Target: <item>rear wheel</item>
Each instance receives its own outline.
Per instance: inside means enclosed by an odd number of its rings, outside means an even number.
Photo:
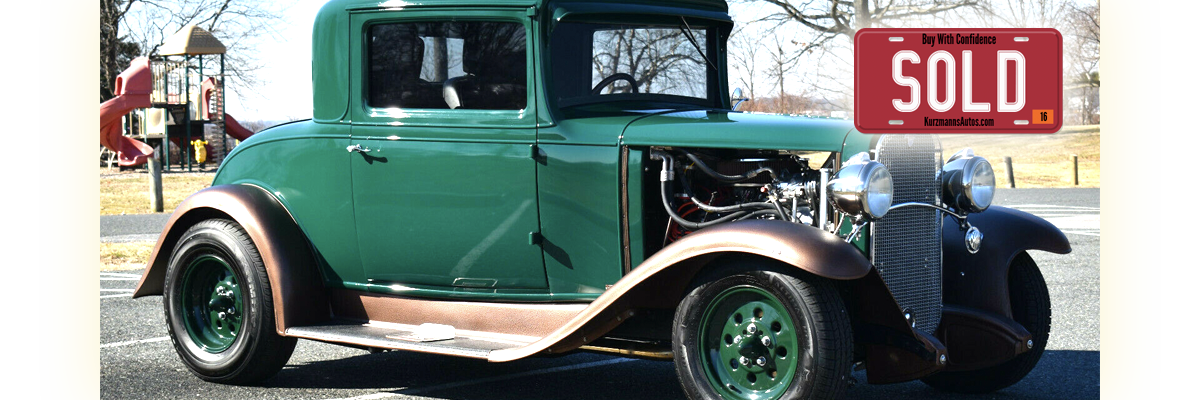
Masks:
[[[808,277],[803,280],[777,272],[754,270],[721,278],[696,286],[677,308],[672,341],[677,371],[685,392],[692,399],[814,399],[837,398],[845,389],[851,361],[852,337],[849,319],[838,293],[830,282],[817,277]]]
[[[198,223],[186,231],[173,251],[166,273],[164,292],[164,307],[170,335],[177,353],[193,373],[205,380],[223,383],[249,383],[268,378],[278,372],[290,357],[296,342],[295,338],[287,338],[276,335],[271,290],[261,257],[246,233],[237,223],[227,220],[214,219]]]
[[[1010,300],[1014,319],[1032,333],[1033,347],[1015,358],[994,366],[972,371],[944,372],[922,379],[925,383],[939,390],[962,393],[988,393],[1008,387],[1020,381],[1036,366],[1047,345],[1051,321],[1051,306],[1047,286],[1035,262],[1028,254],[1023,252],[1015,258],[1010,267],[1009,278]]]

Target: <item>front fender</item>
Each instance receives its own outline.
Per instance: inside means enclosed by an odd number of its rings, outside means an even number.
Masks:
[[[270,281],[277,333],[282,334],[287,327],[319,323],[328,319],[329,308],[316,262],[306,237],[283,205],[267,191],[257,186],[237,184],[213,186],[197,192],[183,201],[170,218],[152,252],[146,270],[133,294],[133,298],[162,294],[165,275],[172,251],[183,233],[195,223],[212,218],[231,218],[245,229],[261,256]]]
[[[653,269],[671,265],[690,258],[717,253],[736,253],[751,254],[772,259],[822,277],[838,280],[853,280],[865,276],[871,268],[871,263],[857,248],[835,235],[812,227],[779,220],[747,220],[717,225],[691,234],[659,251],[636,268],[635,272],[644,268]]]
[[[974,308],[1012,318],[1008,286],[1009,263],[1021,252],[1028,250],[1042,250],[1065,255],[1071,251],[1069,241],[1059,229],[1044,219],[1022,211],[993,205],[984,212],[969,215],[968,221],[985,235],[979,252],[972,254],[967,251],[965,244],[965,233],[952,217],[946,217],[943,226],[943,300],[945,304]]]
[[[866,276],[871,269],[871,264],[859,250],[836,236],[812,227],[776,220],[748,220],[722,224],[697,231],[663,248],[634,269],[563,326],[533,344],[519,348],[493,351],[488,359],[495,362],[519,359],[541,352],[558,353],[573,350],[603,335],[631,316],[638,308],[673,309],[685,293],[693,277],[712,262],[725,255],[756,256],[770,259],[825,278],[840,280],[852,280]]]

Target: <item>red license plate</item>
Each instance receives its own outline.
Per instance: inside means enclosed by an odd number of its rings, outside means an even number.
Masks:
[[[864,133],[1055,133],[1062,127],[1062,35],[1055,29],[912,29],[869,28],[859,30],[854,39],[855,100],[854,116],[856,129]]]

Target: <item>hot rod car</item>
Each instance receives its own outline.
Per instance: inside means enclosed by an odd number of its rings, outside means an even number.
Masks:
[[[268,129],[245,141],[223,161],[211,186],[187,198],[175,211],[158,241],[134,296],[162,295],[170,336],[183,363],[204,380],[237,385],[271,377],[288,361],[298,338],[372,349],[404,350],[501,361],[580,351],[673,361],[687,396],[698,399],[838,398],[860,368],[872,384],[921,379],[940,390],[990,392],[1018,382],[1036,365],[1048,340],[1051,312],[1046,284],[1028,251],[1070,252],[1066,237],[1050,223],[1023,212],[991,205],[996,182],[990,164],[967,148],[946,157],[935,135],[864,135],[842,120],[735,112],[741,91],[728,94],[726,43],[733,25],[723,0],[622,1],[614,0],[332,0],[320,10],[313,28],[313,118]]]

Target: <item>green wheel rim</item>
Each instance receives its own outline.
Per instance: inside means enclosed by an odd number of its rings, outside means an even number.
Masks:
[[[747,286],[736,286],[721,293],[705,308],[700,327],[700,358],[707,378],[714,389],[726,399],[779,399],[795,378],[799,362],[805,351],[799,335],[808,335],[798,330],[787,310],[775,296],[758,288]]]
[[[242,325],[243,307],[243,300],[239,282],[231,267],[223,260],[210,254],[195,258],[187,267],[182,280],[181,305],[183,324],[193,343],[209,353],[219,353],[227,349],[234,343]]]

